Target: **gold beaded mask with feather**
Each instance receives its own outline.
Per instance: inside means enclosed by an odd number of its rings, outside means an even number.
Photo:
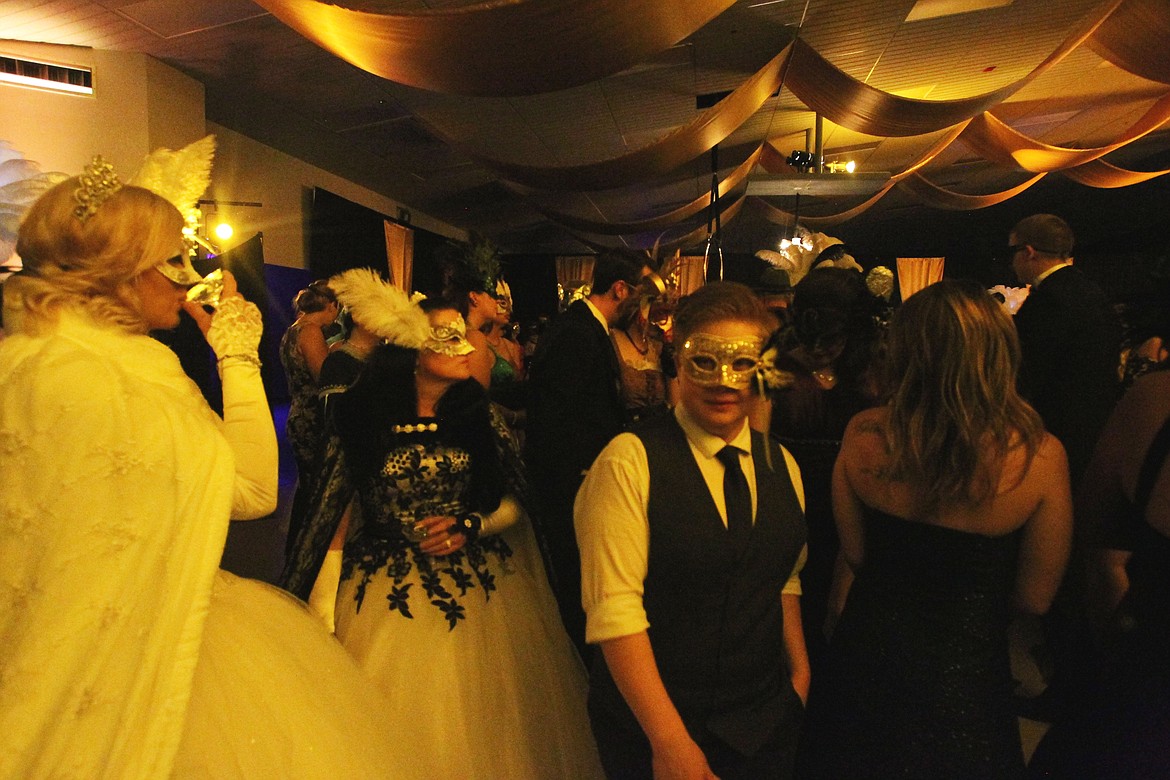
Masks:
[[[458,315],[454,319],[446,323],[435,324],[431,327],[427,338],[423,343],[422,348],[444,356],[453,357],[461,356],[473,352],[476,348],[466,339],[466,325],[462,317]]]

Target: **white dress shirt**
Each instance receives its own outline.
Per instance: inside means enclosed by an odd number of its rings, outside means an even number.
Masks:
[[[615,437],[597,457],[577,494],[574,507],[575,529],[582,562],[582,602],[587,616],[586,641],[593,643],[644,632],[649,625],[643,603],[644,583],[648,571],[649,537],[648,505],[650,484],[648,463],[643,441],[630,432]],[[727,521],[723,488],[724,466],[715,456],[728,442],[741,450],[740,463],[751,492],[753,521],[756,513],[757,494],[754,463],[751,451],[751,433],[746,420],[739,434],[730,442],[703,430],[680,405],[673,410],[725,526]],[[781,450],[802,511],[804,507],[804,493],[799,468],[787,449]],[[807,555],[804,549],[782,591],[787,594],[801,594],[799,574]]]

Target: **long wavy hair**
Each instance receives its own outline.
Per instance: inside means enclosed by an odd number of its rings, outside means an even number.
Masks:
[[[54,322],[62,309],[79,309],[88,312],[96,321],[137,333],[148,330],[142,311],[142,303],[134,285],[137,275],[181,251],[184,218],[170,202],[146,189],[127,185],[108,197],[84,223],[72,213],[77,205],[73,195],[81,184],[76,176],[54,186],[33,204],[21,223],[16,248],[25,269],[8,282],[18,281],[17,290],[24,328],[36,332],[41,324]]]
[[[334,421],[352,476],[360,484],[376,477],[389,451],[410,438],[393,432],[393,425],[412,423],[417,419],[417,393],[414,377],[419,351],[384,343],[371,353],[358,381],[338,399]],[[436,410],[440,440],[449,445],[463,448],[471,455],[472,475],[462,502],[468,510],[487,513],[497,509],[506,490],[503,465],[490,415],[490,402],[486,391],[475,379],[466,379],[451,385],[439,400]],[[428,298],[420,304],[425,311],[455,308],[450,302]]]
[[[1010,450],[1023,445],[1029,464],[1045,435],[1041,418],[1017,392],[1016,379],[1020,361],[1020,347],[1013,323],[995,300],[976,282],[943,280],[914,294],[896,311],[891,322],[883,371],[889,411],[888,441],[890,452],[889,477],[909,482],[922,497],[920,509],[926,513],[947,505],[975,505],[995,494],[1003,461]]]

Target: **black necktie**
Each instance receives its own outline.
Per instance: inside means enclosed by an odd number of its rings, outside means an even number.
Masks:
[[[740,464],[740,456],[741,450],[728,444],[715,455],[725,467],[723,486],[729,533],[736,539],[743,539],[752,527],[751,493]]]

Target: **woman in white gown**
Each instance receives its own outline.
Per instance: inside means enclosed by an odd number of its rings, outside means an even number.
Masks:
[[[360,379],[337,402],[335,420],[359,507],[346,542],[336,606],[336,636],[393,700],[389,712],[397,733],[410,741],[431,777],[465,780],[585,780],[602,776],[586,713],[586,674],[560,622],[529,520],[523,509],[523,481],[514,441],[480,385],[471,377],[465,322],[451,304],[431,300],[415,306],[402,292],[378,280],[371,271],[366,294],[350,305],[355,317],[388,342],[371,353]]]
[[[17,248],[27,270],[5,285],[6,338],[0,349],[0,598],[0,778],[271,778],[406,777],[415,775],[380,716],[387,704],[299,602],[273,588],[218,571],[229,518],[251,519],[272,512],[276,500],[276,440],[259,376],[260,313],[239,296],[228,273],[222,303],[213,316],[184,301],[186,288],[197,280],[182,243],[183,219],[173,205],[147,189],[121,185],[110,168],[96,163],[83,174],[59,184],[33,205],[21,226]],[[218,356],[225,400],[223,420],[209,408],[170,350],[148,336],[147,330],[177,326],[181,306],[196,318]]]

